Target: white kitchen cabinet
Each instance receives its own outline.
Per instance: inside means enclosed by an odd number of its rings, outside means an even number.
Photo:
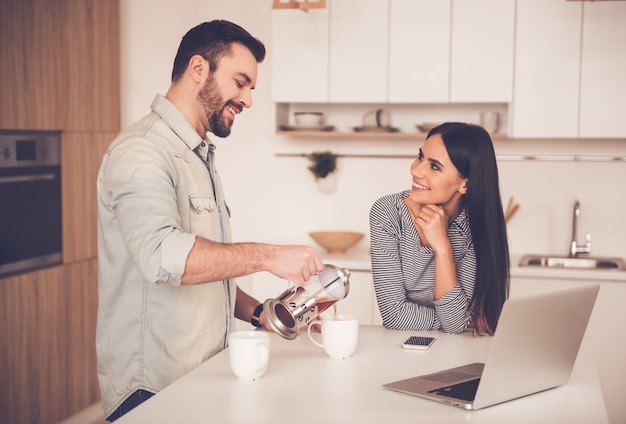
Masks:
[[[590,2],[583,4],[582,45],[580,108],[580,137],[603,137],[626,138],[626,2]]]
[[[387,99],[388,0],[369,0],[366,6],[359,0],[332,0],[325,9],[312,9],[307,13],[297,10],[273,10],[272,15],[272,43],[270,51],[272,71],[272,98],[275,102],[294,103],[353,103],[357,102],[374,103],[385,103]]]
[[[450,102],[495,103],[508,103],[512,100],[513,81],[515,6],[515,0],[454,0],[452,9],[450,55]]]
[[[361,0],[333,0],[328,2],[330,10],[329,79],[329,101],[335,103],[349,103],[353,102],[376,103],[383,103],[387,101],[387,88],[388,24],[388,0],[369,0],[365,3]]]
[[[276,102],[326,102],[328,98],[328,40],[329,34],[328,9],[311,9],[306,13],[299,10],[280,9],[272,11],[272,24],[271,45],[268,51],[271,67],[271,85],[272,99]]]
[[[517,6],[517,26],[514,92],[512,111],[512,136],[519,138],[626,138],[626,122],[623,118],[626,111],[626,19],[626,2],[566,2],[558,0],[520,0]]]
[[[455,102],[504,103],[510,101],[512,90],[514,0],[368,0],[332,0],[326,9],[303,12],[296,10],[276,10],[272,12],[272,43],[270,51],[272,64],[272,97],[276,103],[440,103]]]
[[[352,122],[359,123],[362,112],[350,108],[357,104],[400,109],[406,104],[440,106],[473,105],[477,114],[486,107],[504,110],[510,138],[626,138],[626,77],[626,2],[577,2],[558,0],[353,0],[332,0],[326,9],[311,10],[307,13],[297,10],[276,10],[272,12],[272,44],[270,49],[272,72],[272,98],[278,104],[277,123],[287,125],[293,104],[312,105],[323,112],[332,104],[341,105],[345,112],[353,111]],[[454,119],[451,110],[433,109],[441,112],[429,118],[433,121]]]
[[[390,0],[389,59],[389,103],[509,103],[512,97],[515,2],[510,0]]]
[[[578,98],[580,78],[580,48],[582,3],[558,0],[519,0],[517,4],[514,85],[511,132],[513,137],[560,137],[578,137]]]
[[[450,34],[450,18],[451,0],[390,0],[389,53],[389,103],[445,103],[449,100]]]
[[[513,276],[511,280],[511,297],[539,293],[544,291],[592,283],[597,283],[601,286],[587,330],[585,337],[591,340],[595,364],[602,390],[609,422],[614,423],[622,422],[626,414],[626,404],[622,400],[626,378],[626,367],[623,360],[626,355],[626,332],[623,327],[626,320],[626,310],[624,306],[626,299],[626,281],[620,281],[602,280],[601,273],[613,271],[599,271],[597,280],[554,278],[547,275],[552,271],[557,272],[559,270],[547,270],[546,276],[527,277]]]

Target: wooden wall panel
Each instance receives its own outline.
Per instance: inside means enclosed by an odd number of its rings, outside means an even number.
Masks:
[[[119,131],[120,125],[120,49],[119,8],[111,6],[118,0],[63,0],[64,8],[64,20],[71,23],[71,31],[63,31],[64,61],[66,76],[66,102],[60,106],[66,110],[66,118],[63,126],[64,130]]]
[[[0,422],[15,424],[54,424],[99,401],[95,351],[95,330],[97,305],[96,178],[102,154],[120,129],[119,0],[0,0],[0,129],[62,129],[62,188],[64,265],[11,277],[0,279]]]
[[[55,423],[98,401],[94,335],[97,305],[97,281],[94,277],[97,272],[97,260],[93,259],[66,266],[60,266],[0,280],[0,356],[2,360],[0,371],[0,410],[2,414],[2,421],[14,424]]]
[[[61,129],[64,116],[64,108],[60,107],[64,98],[64,69],[63,38],[57,35],[63,21],[63,12],[58,1],[32,0],[2,0],[0,4],[0,67],[2,74],[0,81],[0,128]]]
[[[1,0],[0,5],[0,67],[2,74],[0,82],[0,128],[37,129],[59,129],[79,131],[117,131],[120,126],[120,115],[119,0]]]
[[[67,331],[65,359],[68,372],[60,381],[67,389],[66,393],[67,405],[66,413],[63,418],[73,414],[100,400],[100,395],[97,377],[97,369],[95,345],[95,338],[98,297],[97,270],[97,259],[93,259],[85,261],[78,262],[66,267],[65,274],[65,288],[66,298],[63,302],[66,306],[67,322]]]
[[[68,263],[97,256],[97,222],[96,183],[97,175],[102,157],[108,145],[117,134],[113,132],[103,133],[88,133],[64,132],[62,136],[62,189],[63,197],[62,201],[63,221],[63,254],[64,262]]]

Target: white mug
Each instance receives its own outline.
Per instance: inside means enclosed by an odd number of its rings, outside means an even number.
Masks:
[[[349,315],[339,316],[329,315],[322,318],[321,320],[317,319],[310,322],[307,330],[308,336],[312,342],[318,346],[323,348],[327,355],[332,358],[343,359],[350,357],[356,349],[358,340],[359,326],[357,317]],[[319,324],[321,328],[322,343],[316,341],[311,332],[311,329],[314,324]]]
[[[229,353],[231,368],[233,372],[239,379],[246,380],[254,380],[262,376],[266,371],[268,366],[269,358],[270,337],[268,333],[259,330],[255,331],[240,331],[234,332],[229,335]]]
[[[481,112],[480,117],[481,125],[488,133],[493,134],[497,133],[500,124],[499,119],[499,112],[494,112],[488,111],[486,112]]]

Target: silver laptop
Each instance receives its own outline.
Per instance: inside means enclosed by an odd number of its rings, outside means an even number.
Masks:
[[[600,286],[592,284],[552,291],[536,295],[512,298],[505,302],[486,362],[469,364],[434,373],[385,384],[385,388],[473,410],[504,402],[559,386],[568,381],[580,347]]]

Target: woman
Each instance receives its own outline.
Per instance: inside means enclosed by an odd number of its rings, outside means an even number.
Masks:
[[[493,335],[504,302],[508,296],[509,282],[509,257],[505,223],[499,189],[497,165],[491,140],[487,132],[479,126],[461,123],[445,123],[431,130],[410,169],[412,180],[411,189],[382,197],[373,204],[370,213],[370,227],[373,277],[377,301],[386,328],[402,330],[424,330],[441,329],[450,333],[458,333],[470,328],[479,333],[486,332]]]

